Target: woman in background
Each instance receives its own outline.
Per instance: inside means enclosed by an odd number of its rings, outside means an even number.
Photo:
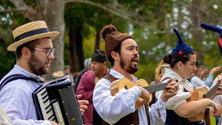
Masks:
[[[198,125],[202,124],[198,121],[199,122],[190,122],[188,118],[190,118],[198,115],[208,106],[212,107],[216,113],[217,109],[217,106],[212,100],[208,99],[202,99],[195,101],[189,101],[188,103],[187,99],[191,96],[190,92],[194,91],[194,88],[191,83],[187,80],[186,79],[190,78],[195,70],[197,69],[195,63],[196,65],[196,55],[191,47],[187,46],[185,42],[182,41],[182,39],[176,29],[174,29],[175,34],[176,33],[179,40],[176,46],[172,51],[171,54],[167,54],[163,57],[163,61],[169,64],[170,64],[170,69],[165,69],[165,73],[162,77],[160,82],[163,83],[167,82],[168,79],[175,78],[178,80],[179,88],[177,95],[171,98],[167,101],[166,110],[167,108],[167,117],[165,125]],[[163,91],[158,91],[156,94],[156,98],[159,99],[162,92]]]

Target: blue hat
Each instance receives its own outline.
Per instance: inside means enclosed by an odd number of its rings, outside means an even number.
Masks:
[[[171,53],[175,54],[180,55],[186,54],[192,51],[193,51],[193,49],[185,43],[182,39],[180,35],[176,29],[173,29],[173,30],[176,34],[178,38],[178,42],[176,46],[172,51]]]
[[[208,24],[202,23],[201,26],[202,28],[216,32],[220,34],[219,40],[218,41],[218,45],[220,50],[221,56],[222,54],[222,29],[218,27],[209,25]]]

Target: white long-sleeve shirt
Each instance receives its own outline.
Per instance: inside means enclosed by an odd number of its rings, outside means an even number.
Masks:
[[[133,87],[127,90],[126,89],[122,89],[114,96],[111,95],[110,86],[111,86],[111,82],[105,78],[101,78],[97,83],[94,89],[93,97],[93,101],[94,107],[100,116],[103,120],[110,124],[114,124],[120,120],[122,118],[131,113],[135,112],[135,103],[138,98],[141,94],[141,90],[136,86]],[[154,104],[153,104],[149,110],[150,114],[151,125],[160,125],[165,123],[166,117],[166,111],[165,109],[166,103],[160,99]],[[146,113],[145,106],[140,106],[138,109],[139,121],[140,125],[148,125],[147,117]],[[124,76],[116,71],[112,69],[111,68],[110,74],[116,78],[124,78]],[[133,76],[133,82],[137,80],[137,78]],[[161,116],[159,119],[158,111],[159,110]]]
[[[32,93],[35,89],[41,85],[32,81],[31,81],[20,79],[9,82],[0,91],[0,103],[2,107],[6,113],[16,125],[51,125],[49,121],[38,120],[37,121],[35,108],[33,102]],[[44,80],[40,77],[30,73],[19,66],[15,65],[13,69],[5,76],[1,79],[0,83],[7,77],[14,74],[20,74],[37,79],[39,79]]]

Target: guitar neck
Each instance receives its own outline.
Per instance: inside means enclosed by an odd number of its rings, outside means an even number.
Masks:
[[[204,98],[211,98],[213,95],[218,89],[218,87],[220,83],[217,83],[209,92],[204,95],[203,94]]]
[[[169,83],[169,82],[166,83],[158,84],[150,86],[147,86],[143,88],[146,89],[148,91],[150,92],[148,93],[152,93],[162,90],[164,90]]]

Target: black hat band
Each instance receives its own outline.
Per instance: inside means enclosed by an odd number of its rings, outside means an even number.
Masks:
[[[38,29],[30,31],[20,35],[15,38],[15,41],[18,41],[26,38],[32,36],[37,35],[43,33],[47,33],[48,31],[49,33],[48,28],[40,28],[42,29]]]

